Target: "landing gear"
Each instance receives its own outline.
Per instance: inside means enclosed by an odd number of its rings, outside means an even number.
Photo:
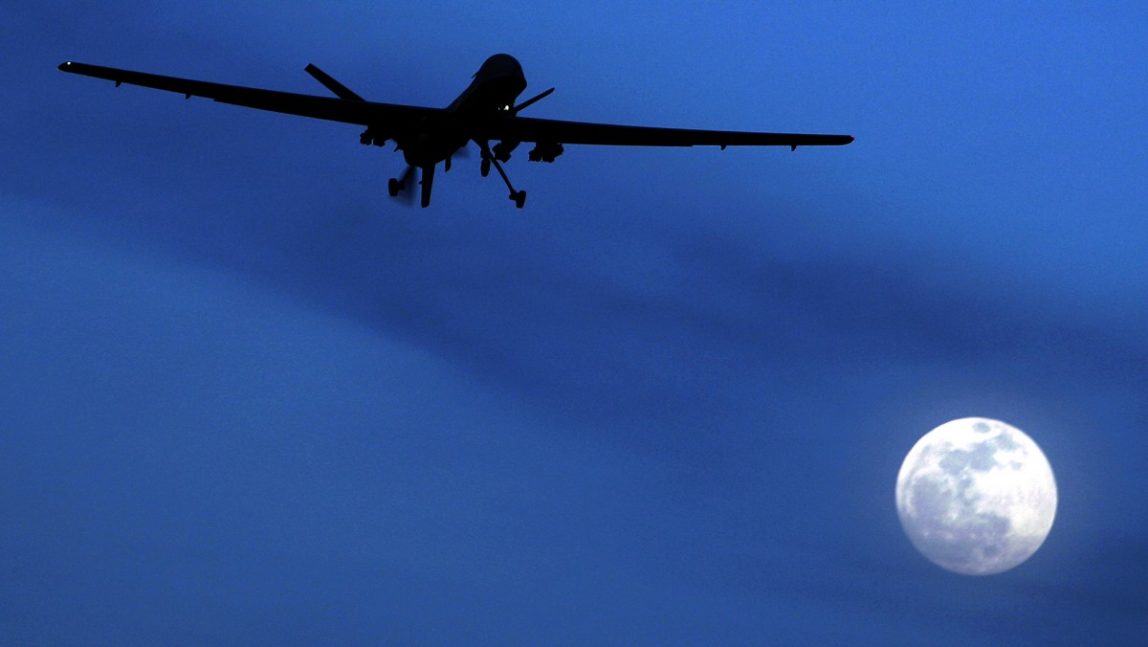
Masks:
[[[405,193],[409,183],[412,179],[415,171],[415,166],[408,165],[401,176],[389,179],[387,187],[388,193],[391,197],[397,197],[402,196],[406,198],[412,197],[410,193]]]
[[[499,161],[492,153],[488,141],[485,140],[478,142],[482,156],[480,169],[484,178],[487,176],[492,165],[502,178],[509,192],[509,199],[514,201],[516,207],[520,209],[524,207],[527,193],[523,190],[515,190],[506,173],[503,169]]]
[[[428,207],[430,203],[434,174],[435,166],[432,164],[421,167],[421,181],[420,179],[421,193],[420,206],[424,208]]]
[[[388,192],[391,197],[401,197],[405,200],[413,199],[413,191],[407,191],[408,187],[413,188],[410,183],[414,181],[414,175],[417,169],[421,171],[421,179],[417,182],[421,188],[420,206],[429,207],[434,176],[435,164],[418,167],[409,164],[400,178],[391,178],[388,182]]]

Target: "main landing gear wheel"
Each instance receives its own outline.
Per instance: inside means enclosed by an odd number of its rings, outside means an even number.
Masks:
[[[483,177],[487,176],[492,165],[497,171],[505,184],[509,192],[509,199],[515,203],[516,207],[520,209],[524,207],[526,198],[526,190],[515,190],[506,173],[503,169],[497,157],[493,155],[486,140],[475,140],[479,145],[482,152],[481,169]]]
[[[396,197],[403,188],[403,184],[398,179],[392,178],[388,182],[388,192],[391,197]]]

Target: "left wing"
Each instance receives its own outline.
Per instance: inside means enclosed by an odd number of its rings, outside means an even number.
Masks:
[[[724,131],[614,125],[520,117],[512,117],[490,127],[487,139],[570,144],[651,146],[748,146],[804,146],[847,145],[855,139],[849,135],[803,134]]]
[[[269,111],[366,126],[412,123],[424,117],[441,112],[440,109],[298,94],[186,79],[67,61],[58,66],[61,71],[110,80],[118,85],[125,83],[183,94],[187,98],[195,96],[208,98],[218,102]]]

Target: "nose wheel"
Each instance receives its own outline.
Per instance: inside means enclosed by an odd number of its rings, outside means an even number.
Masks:
[[[526,199],[526,190],[520,190],[512,193],[511,192],[510,199],[514,201],[516,208],[520,209],[524,207]]]

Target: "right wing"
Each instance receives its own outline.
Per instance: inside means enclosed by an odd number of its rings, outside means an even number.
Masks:
[[[218,102],[251,108],[332,121],[368,126],[382,124],[390,125],[414,123],[421,119],[441,112],[441,109],[307,95],[185,79],[67,61],[58,66],[61,71],[114,81],[118,85],[125,83],[183,94],[187,98],[194,96],[208,98]]]
[[[685,147],[696,146],[785,146],[793,148],[800,146],[847,145],[855,139],[849,135],[723,131],[639,126],[619,125],[518,117],[511,117],[489,128],[488,138],[493,139],[570,144]]]

